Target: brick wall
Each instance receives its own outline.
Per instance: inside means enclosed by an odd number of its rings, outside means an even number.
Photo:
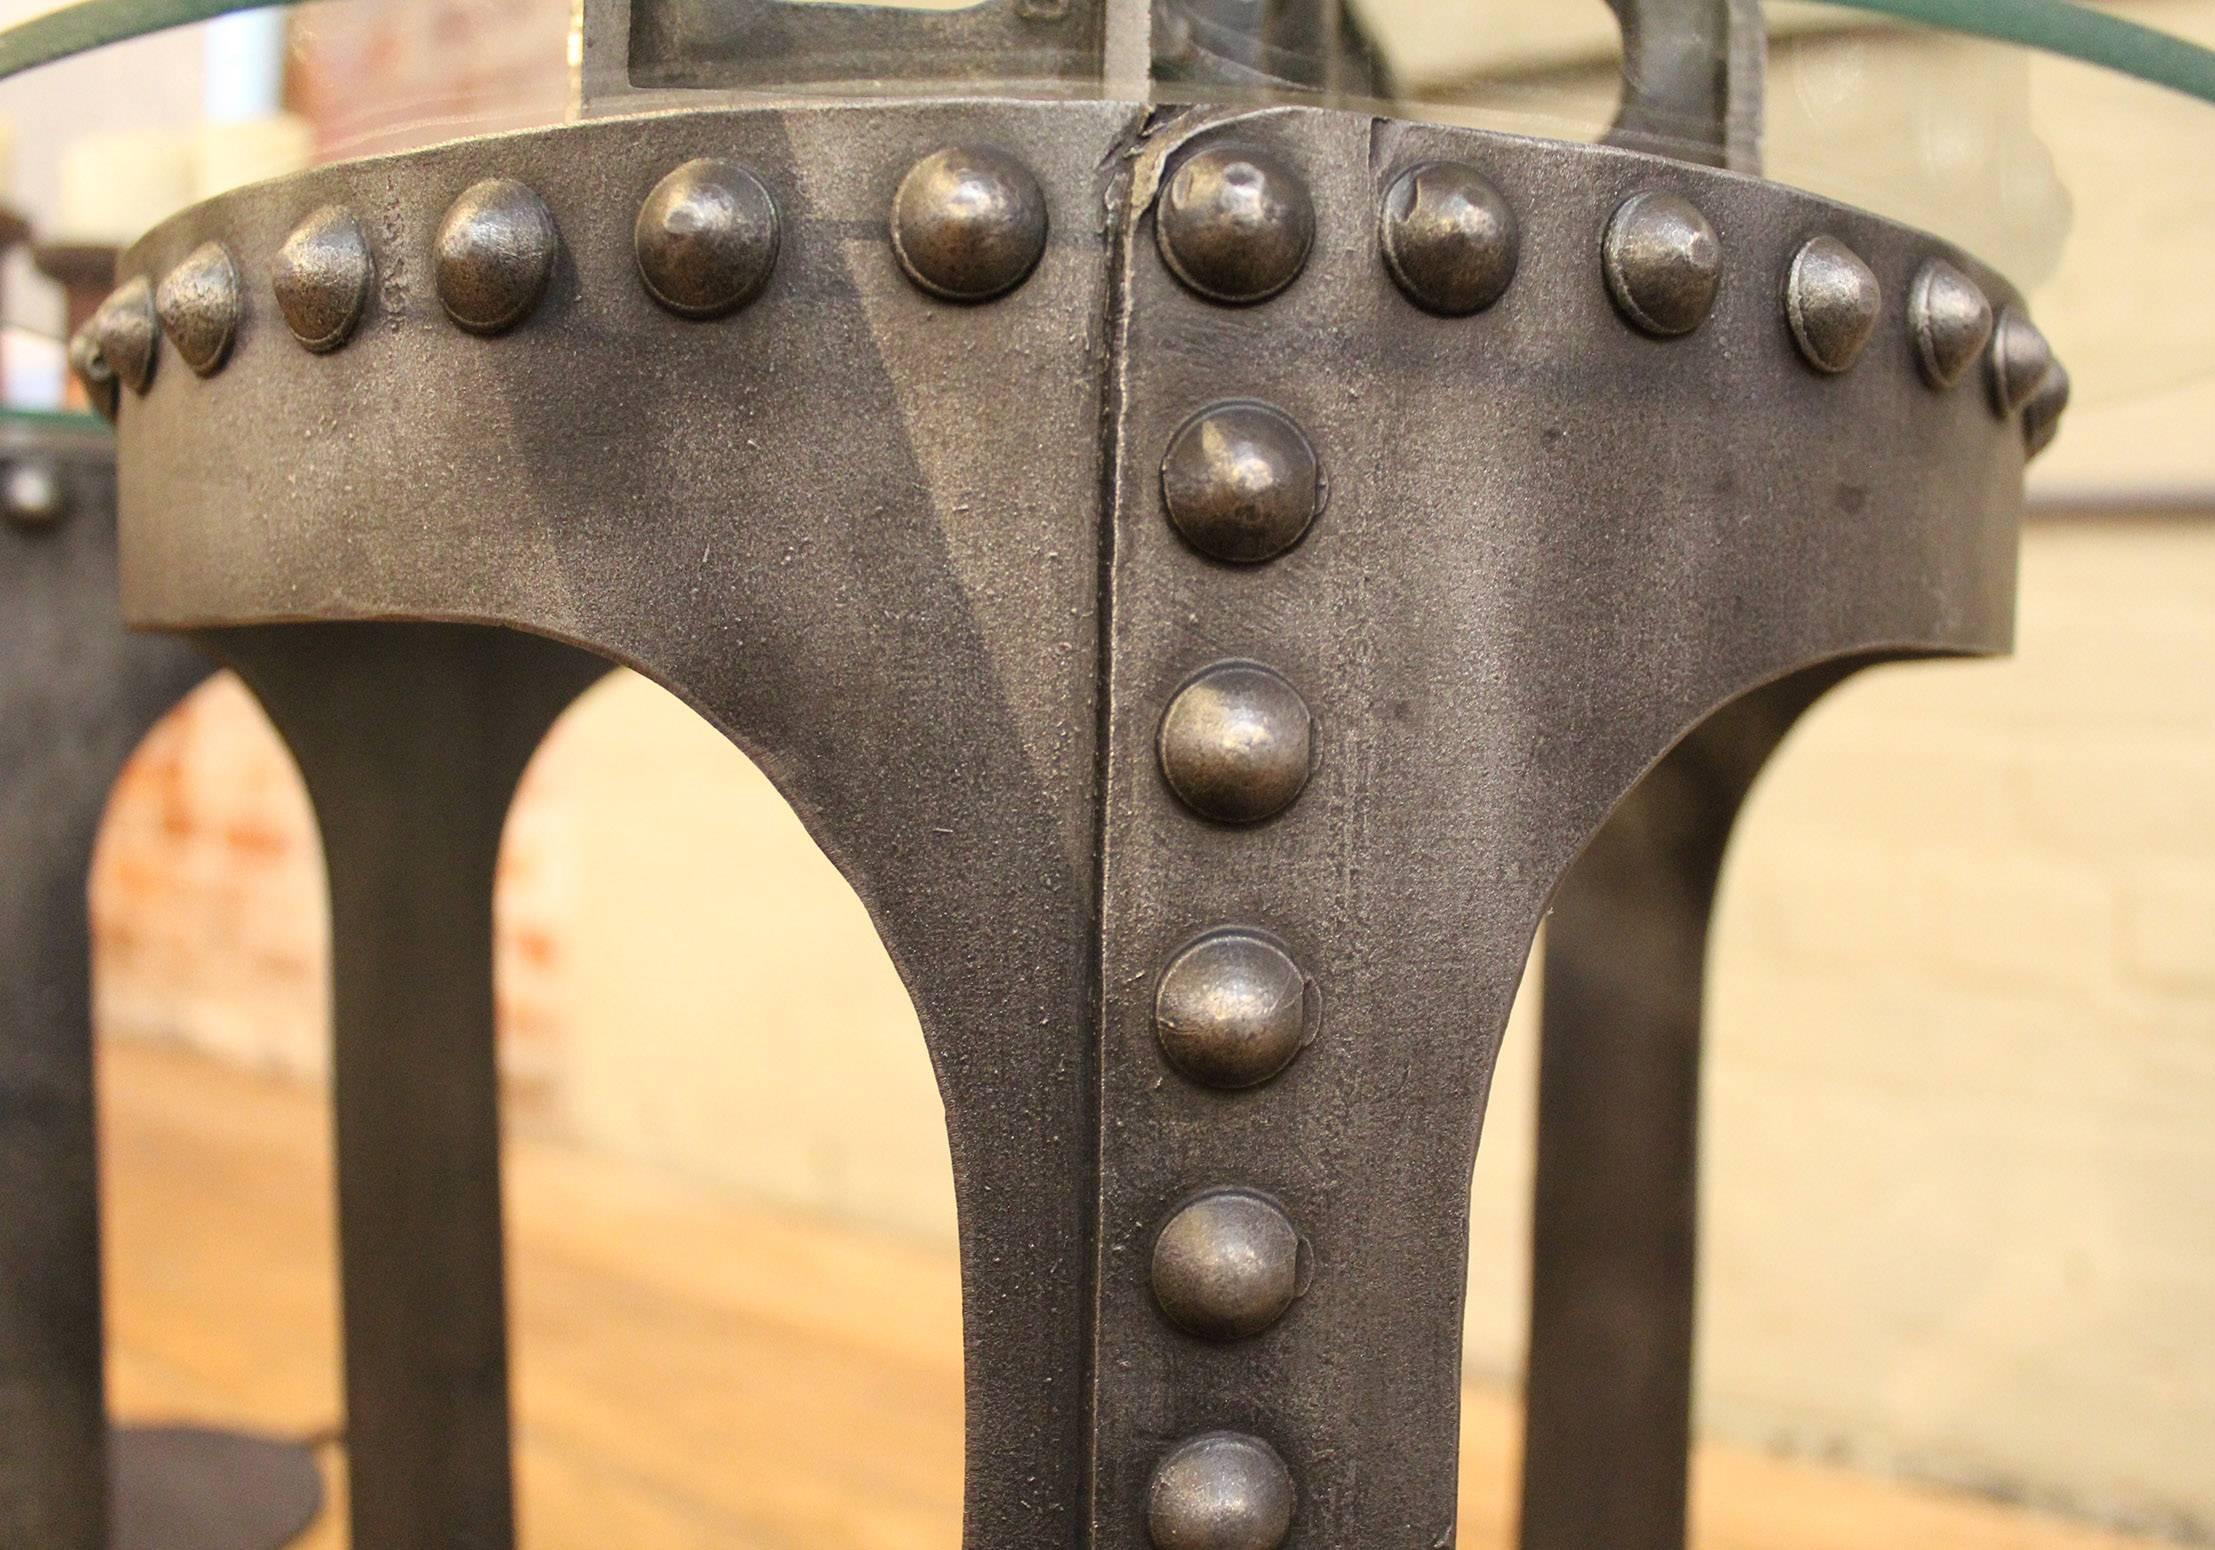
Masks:
[[[572,6],[560,0],[356,0],[302,8],[292,18],[293,57],[287,92],[289,105],[316,125],[319,158],[354,157],[409,148],[457,137],[555,123],[566,117],[572,92],[568,48]]]
[[[211,680],[151,733],[122,773],[109,805],[91,877],[98,1020],[106,1035],[182,1043],[263,1069],[319,1080],[328,1069],[328,917],[315,821],[294,765],[244,686],[225,673]],[[532,1122],[547,1110],[569,1005],[562,950],[576,905],[576,869],[567,786],[578,764],[566,751],[578,732],[566,722],[549,741],[522,782],[498,868],[496,972],[503,1077],[515,1117]]]
[[[2215,1535],[2215,1217],[2215,579],[2215,522],[2084,520],[2034,526],[2026,553],[2020,654],[2013,662],[1902,667],[1868,675],[1807,726],[1752,803],[1721,911],[1712,1075],[1705,1418],[1715,1426],[2064,1503],[2178,1534]]]

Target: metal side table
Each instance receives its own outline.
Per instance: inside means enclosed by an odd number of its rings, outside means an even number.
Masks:
[[[969,1426],[964,1545],[1242,1550],[1451,1544],[1469,1178],[1498,1040],[1541,917],[1550,936],[1526,1548],[1660,1550],[1683,1542],[1699,971],[1711,891],[1737,801],[1799,712],[1861,665],[2008,646],[2023,464],[2054,431],[2068,383],[2004,278],[1928,235],[1746,175],[1761,64],[1756,6],[1624,2],[1634,91],[1615,147],[1536,141],[1328,105],[1390,90],[1359,32],[1328,7],[1253,18],[1115,0],[1000,0],[942,15],[731,0],[589,0],[579,122],[319,170],[187,210],[129,250],[81,353],[121,382],[123,606],[133,624],[195,637],[253,684],[308,776],[332,875],[343,1279],[355,1543],[394,1550],[513,1542],[488,959],[491,858],[512,782],[547,723],[611,661],[668,686],[761,764],[865,901],[917,1005],[944,1096],[961,1219]],[[901,98],[853,93],[882,76],[925,84]]]

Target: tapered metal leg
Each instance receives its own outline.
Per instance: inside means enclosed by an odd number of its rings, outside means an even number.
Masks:
[[[48,758],[26,771],[20,746],[6,748],[7,794],[0,798],[0,851],[10,872],[0,893],[0,1544],[95,1550],[103,1543],[106,1500],[102,1333],[90,1004],[90,953],[84,889],[92,842],[113,765],[102,759],[96,772],[70,757]]]
[[[1800,715],[1852,667],[1827,665],[1754,692],[1715,715],[1657,766],[1614,814],[1565,879],[1548,922],[1544,959],[1533,1272],[1521,1544],[1524,1550],[1678,1550],[1686,1543],[1697,1241],[1697,1180],[1702,997],[1709,924],[1722,859],[1743,799],[1769,756]]]
[[[86,889],[92,851],[113,778],[147,729],[210,671],[206,661],[178,642],[126,636],[116,621],[112,462],[105,438],[47,434],[18,445],[12,434],[0,456],[47,470],[58,498],[35,526],[13,513],[0,527],[0,1067],[0,1546],[60,1550],[102,1550],[108,1499],[91,1017],[91,961]]]
[[[492,884],[502,829],[515,783],[549,725],[606,664],[551,642],[490,630],[426,624],[334,624],[232,630],[206,637],[258,694],[299,761],[319,821],[331,894],[333,1071],[353,1543],[378,1550],[504,1550],[513,1539],[492,969]]]

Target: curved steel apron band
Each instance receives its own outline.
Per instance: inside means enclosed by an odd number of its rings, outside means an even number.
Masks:
[[[752,754],[857,889],[914,997],[944,1097],[962,1228],[970,1550],[1181,1542],[1233,1499],[1252,1545],[1435,1544],[1451,1537],[1469,1174],[1495,1051],[1535,927],[1578,855],[1650,769],[1716,709],[1822,663],[2006,648],[2038,343],[2004,280],[1932,238],[1797,192],[1639,155],[1298,107],[1243,113],[981,99],[619,117],[310,172],[181,214],[127,254],[108,325],[124,390],[126,609],[139,624],[282,644],[305,621],[453,620],[558,639],[661,681]],[[709,251],[665,243],[662,211],[712,185],[749,214]],[[385,1550],[432,1550],[468,1500],[451,1476]],[[1251,513],[1213,488],[1228,459],[1269,473]],[[144,345],[160,282],[180,273],[173,344]],[[421,1389],[397,1404],[436,1435],[446,1401]]]

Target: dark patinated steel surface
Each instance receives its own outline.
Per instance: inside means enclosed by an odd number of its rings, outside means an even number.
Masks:
[[[1781,314],[1782,273],[1804,233],[1833,228],[1899,291],[1927,241],[1763,187],[1645,160],[1291,112],[1197,127],[1201,137],[1257,139],[1303,167],[1322,218],[1310,272],[1271,306],[1226,313],[1185,294],[1136,240],[1126,245],[1106,836],[1102,1347],[1119,1358],[1098,1416],[1103,1540],[1130,1520],[1159,1439],[1227,1423],[1264,1438],[1290,1461],[1304,1497],[1293,1543],[1431,1545],[1450,1537],[1467,1183],[1493,1051],[1537,920],[1559,877],[1626,790],[1710,710],[1804,665],[1893,643],[1977,650],[2006,640],[2020,447],[1976,400],[1919,397],[1901,317],[1854,374],[1825,380],[1800,362]],[[1265,397],[1306,429],[1330,480],[1330,506],[1300,546],[1261,570],[1229,570],[1196,557],[1159,517],[1150,466],[1191,406],[1227,392]],[[1154,972],[1192,932],[1236,923],[1270,929],[1321,987],[1321,1036],[1272,1085],[1228,1096],[1160,1078],[1144,996]],[[1161,1340],[1142,1282],[1146,1244],[1165,1203],[1194,1188],[1235,1182],[1269,1190],[1315,1247],[1314,1282],[1279,1325],[1243,1348]],[[1257,831],[1198,823],[1154,771],[1150,736],[1175,685],[1210,658],[1250,658],[1283,673],[1314,712],[1318,772],[1283,817]],[[1380,265],[1365,221],[1394,168],[1419,158],[1472,161],[1516,204],[1525,251],[1516,282],[1490,311],[1456,322],[1407,307]],[[1650,189],[1695,201],[1719,234],[1722,274],[1711,314],[1685,338],[1653,341],[1617,317],[1601,272],[1601,233],[1623,200]],[[1147,148],[1170,162],[1184,148],[1163,132]]]
[[[114,449],[103,427],[0,420],[0,460],[11,485],[32,469],[48,475],[54,500],[34,513],[14,502],[0,520],[0,1545],[95,1550],[104,1543],[107,1485],[87,882],[94,844],[113,778],[147,729],[210,671],[205,659],[174,639],[126,636],[115,619]]]
[[[1659,760],[1719,707],[1824,665],[1901,654],[1995,651],[2008,644],[2025,424],[1979,382],[1933,387],[1919,370],[1908,308],[1913,278],[1941,257],[2003,308],[2016,296],[1974,261],[1906,229],[1801,194],[1680,163],[1309,108],[1171,113],[1111,103],[895,102],[608,120],[325,170],[229,197],[179,216],[126,255],[126,278],[159,279],[206,242],[220,242],[248,297],[227,364],[205,380],[163,361],[121,408],[127,608],[140,623],[215,636],[374,729],[418,713],[382,676],[479,682],[481,646],[455,648],[445,667],[345,621],[444,621],[433,635],[497,625],[637,667],[697,708],[760,763],[847,873],[916,998],[945,1100],[962,1220],[972,1550],[1213,1543],[1432,1547],[1451,1542],[1467,1189],[1492,1063],[1542,912],[1583,847]],[[1312,450],[1329,498],[1292,548],[1227,565],[1196,551],[1168,518],[1164,458],[1211,405],[1267,403]],[[913,167],[950,146],[983,146],[1021,163],[1045,200],[1037,267],[994,301],[952,302],[924,289],[891,240],[896,192]],[[775,200],[776,270],[750,303],[711,323],[674,315],[640,282],[640,207],[674,168],[711,156],[745,168]],[[1290,174],[1314,210],[1312,242],[1283,286],[1227,306],[1169,267],[1154,225],[1158,195],[1193,155]],[[1510,284],[1473,316],[1416,305],[1380,250],[1380,202],[1412,167],[1473,167],[1514,215],[1518,259]],[[1249,981],[1298,991],[1299,1039],[1261,1017],[1266,1057],[1191,1080],[1166,1045],[1157,981],[1212,932],[1265,943],[1292,965]],[[456,326],[432,265],[439,226],[464,191],[512,179],[542,200],[558,237],[534,305],[497,338]],[[322,355],[303,349],[278,316],[269,288],[288,233],[331,205],[357,217],[378,288],[356,334]],[[1858,254],[1882,290],[1881,320],[1858,361],[1817,370],[1787,306],[1795,257],[1826,234]],[[388,1550],[431,1550],[466,1524],[496,1537],[506,1492],[471,1423],[481,1494],[450,1470]],[[1681,201],[1706,225],[1711,256],[1682,222],[1610,271],[1605,234],[1627,201]],[[444,1276],[497,1276],[496,1258],[350,1293],[391,1307],[394,1329],[431,1327]],[[391,1183],[405,1210],[443,1245],[489,1228],[481,1202],[441,1216],[432,1173]],[[1297,1297],[1265,1210],[1185,1219],[1158,1288],[1162,1233],[1193,1201],[1233,1195],[1267,1203],[1301,1244]],[[1175,252],[1222,254],[1210,221],[1264,213],[1243,258],[1274,265],[1295,247],[1267,213],[1299,202],[1233,204],[1208,217]],[[405,1496],[422,1450],[407,1438],[357,1438],[356,1477]],[[500,1353],[489,1318],[447,1332],[439,1360],[490,1374]],[[1217,1220],[1263,1255],[1259,1282],[1197,1240]],[[1657,338],[1635,316],[1656,295],[1681,333]],[[1687,303],[1683,267],[1712,258],[1713,289]],[[434,1438],[452,1419],[417,1390],[414,1423]],[[1241,990],[1193,990],[1235,1026]],[[1285,686],[1184,703],[1196,684]]]
[[[1172,94],[1326,92],[1341,98],[1389,99],[1395,90],[1391,72],[1362,19],[1363,6],[1337,0],[1092,0],[987,0],[948,9],[882,4],[795,5],[779,0],[593,0],[583,7],[582,82],[587,103],[737,90],[773,96],[812,91],[848,95],[887,88],[910,92],[924,84],[1024,83],[1035,89],[1093,92],[1160,81]]]
[[[1742,801],[1778,744],[1813,702],[1863,662],[1852,657],[1808,667],[1720,708],[1640,782],[1573,864],[1548,915],[1543,962],[1542,1036],[1521,1546],[1526,1550],[1587,1550],[1591,1546],[1674,1547],[1686,1543],[1687,1465],[1691,1434],[1702,1008],[1710,916],[1726,848]]]
[[[1073,1543],[1083,1510],[1093,1098],[1091,1023],[1101,326],[1106,310],[1099,199],[1130,110],[1006,105],[873,114],[723,115],[610,124],[357,169],[303,206],[304,185],[231,206],[223,237],[259,283],[272,248],[314,204],[345,202],[371,232],[383,278],[375,306],[345,350],[312,357],[265,310],[248,319],[232,366],[204,384],[223,406],[170,399],[173,372],[123,408],[127,492],[143,492],[142,618],[207,626],[273,619],[407,616],[517,623],[644,666],[754,753],[861,891],[915,997],[941,1076],[963,1210],[971,1456],[969,1531],[980,1544]],[[942,146],[980,140],[1019,149],[1047,195],[1053,240],[1026,284],[988,307],[956,307],[909,282],[887,239],[893,193],[912,164]],[[722,323],[670,315],[636,281],[633,225],[640,202],[670,168],[709,153],[744,162],[781,202],[786,280]],[[539,311],[501,340],[469,336],[446,320],[424,258],[450,199],[486,176],[515,176],[548,198],[563,252]],[[273,415],[290,431],[287,453],[247,469],[244,420]],[[355,1478],[408,1467],[354,1437]],[[431,1527],[392,1550],[446,1543]]]
[[[537,636],[430,623],[337,623],[213,631],[203,638],[253,689],[296,758],[316,814],[330,893],[334,1103],[350,1506],[354,1542],[365,1546],[502,1545],[513,1539],[492,947],[493,876],[509,800],[530,756],[557,715],[607,667],[602,660]]]
[[[150,727],[212,670],[208,660],[177,640],[124,634],[116,618],[114,443],[98,424],[23,416],[0,421],[0,767],[0,1522],[0,1545],[82,1550],[274,1550],[294,1538],[317,1510],[321,1487],[312,1456],[294,1443],[190,1427],[109,1428],[106,1418],[94,1128],[90,942],[86,890],[95,841],[116,773]]]

